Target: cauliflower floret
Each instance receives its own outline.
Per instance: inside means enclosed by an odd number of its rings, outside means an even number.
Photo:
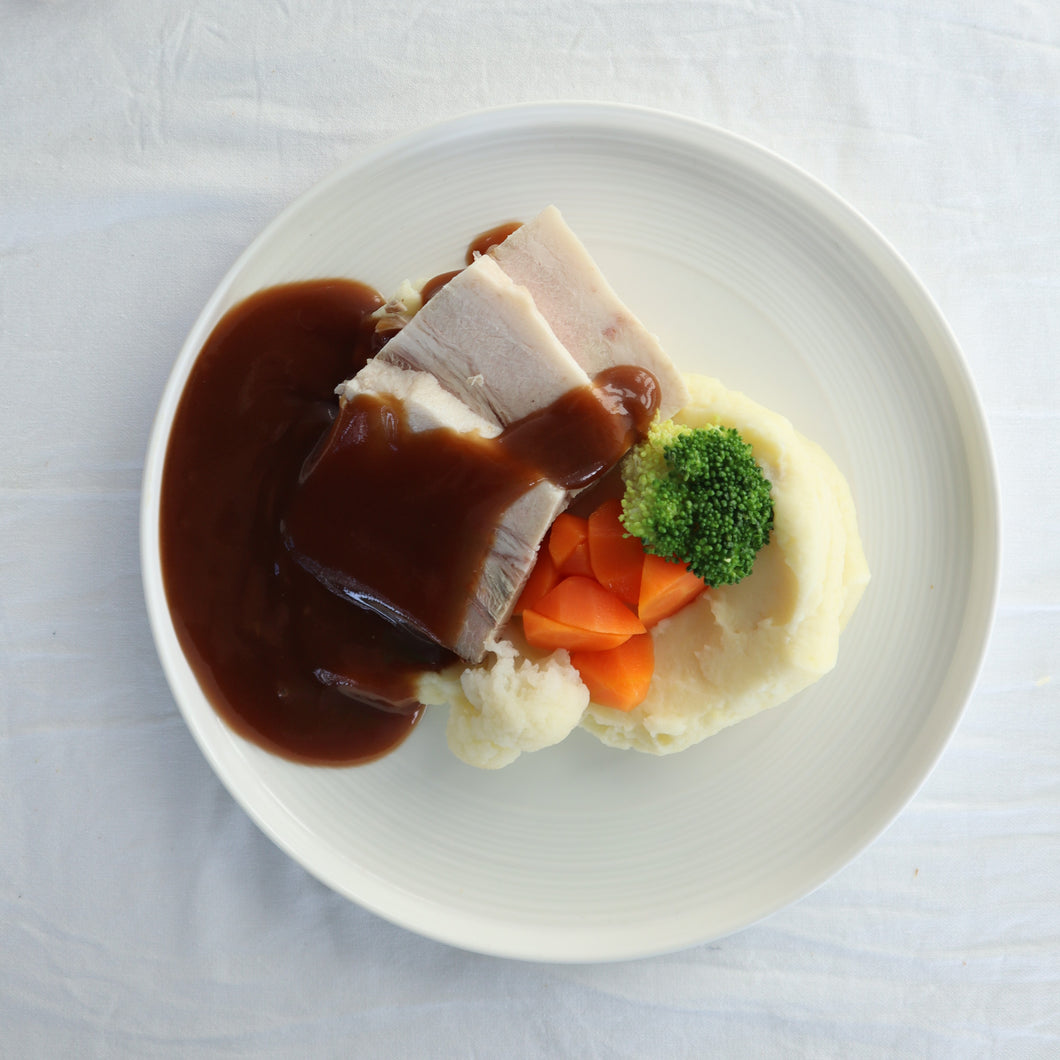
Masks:
[[[589,694],[565,651],[557,651],[537,661],[524,657],[512,642],[493,637],[486,645],[492,660],[472,668],[453,668],[442,673],[422,676],[418,696],[427,705],[447,705],[450,709],[447,731],[449,747],[462,761],[479,768],[498,769],[511,763],[524,751],[534,751],[562,742],[578,724],[589,702]]]
[[[376,321],[375,330],[379,335],[389,338],[407,325],[422,307],[423,301],[420,290],[406,279],[390,299],[371,314],[371,318]]]

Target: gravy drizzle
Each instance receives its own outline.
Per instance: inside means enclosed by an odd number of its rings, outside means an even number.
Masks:
[[[445,430],[412,432],[399,402],[384,395],[359,395],[338,409],[334,385],[356,373],[379,348],[370,314],[384,302],[376,290],[349,280],[321,280],[267,288],[231,309],[215,327],[192,368],[172,426],[162,483],[160,544],[167,599],[181,646],[208,698],[232,729],[283,757],[324,766],[370,762],[402,743],[423,712],[414,695],[417,676],[456,660],[434,638],[450,643],[470,586],[491,544],[490,531],[509,504],[543,477],[574,491],[602,477],[649,424],[658,400],[654,377],[638,368],[616,367],[489,440]],[[507,236],[515,224],[486,232],[470,245],[469,260]]]

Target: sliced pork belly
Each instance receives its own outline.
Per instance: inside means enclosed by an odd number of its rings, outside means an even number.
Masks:
[[[466,579],[458,584],[433,560],[400,547],[397,563],[405,572],[401,580],[378,576],[391,562],[388,549],[400,538],[400,524],[383,540],[355,536],[368,508],[350,512],[344,489],[351,480],[345,450],[359,442],[350,440],[343,417],[350,411],[349,404],[363,397],[397,407],[409,431],[415,434],[441,429],[489,440],[501,432],[498,424],[477,414],[425,372],[404,369],[376,358],[338,388],[344,412],[312,465],[292,508],[289,523],[290,546],[301,565],[330,588],[398,623],[408,625],[472,662],[481,661],[488,637],[506,620],[535,561],[538,545],[567,500],[567,493],[546,480],[536,481],[498,512],[495,525],[478,528],[487,536],[481,541],[480,561],[459,576]],[[441,625],[420,625],[408,599],[409,586],[433,585],[452,602]],[[439,508],[462,515],[463,498],[441,494],[426,503],[417,517],[422,523],[437,518]],[[319,504],[323,498],[329,518],[303,519],[303,504]],[[394,445],[401,445],[402,430],[393,429]],[[393,596],[382,586],[396,585]],[[368,416],[363,422],[378,424]]]
[[[488,252],[511,279],[528,290],[535,304],[557,337],[590,378],[612,365],[636,365],[650,370],[660,386],[660,416],[668,419],[688,402],[688,392],[676,368],[657,340],[621,301],[574,232],[566,224],[557,208],[550,206]]]
[[[454,649],[461,657],[475,662],[480,661],[485,653],[487,638],[509,619],[517,599],[536,561],[538,548],[553,521],[567,505],[567,494],[550,483],[542,481],[519,498],[507,511],[496,529],[491,549],[474,592],[469,600],[464,625]]]
[[[489,636],[508,619],[546,532],[573,492],[614,464],[634,436],[635,410],[615,405],[614,370],[595,389],[591,383],[604,369],[647,368],[647,394],[665,393],[668,411],[684,403],[684,386],[656,342],[616,298],[585,251],[553,209],[514,234],[515,251],[481,256],[436,292],[357,375],[338,388],[345,402],[335,427],[303,482],[290,514],[290,544],[307,570],[337,591],[428,636],[472,663],[482,659]],[[406,530],[410,525],[436,527],[433,555],[421,555]],[[367,498],[386,493],[393,508],[351,505],[349,493]],[[472,440],[467,447],[450,445],[456,435]],[[568,312],[588,319],[571,323],[563,319]],[[485,519],[469,515],[472,509],[489,511]],[[497,262],[512,263],[513,276]],[[425,595],[443,606],[424,605]]]
[[[567,494],[550,483],[543,481],[534,486],[508,508],[495,530],[493,542],[467,604],[465,619],[452,649],[465,660],[480,662],[485,652],[487,639],[507,620],[536,560],[538,547],[552,523],[567,504]]]
[[[589,377],[560,342],[524,287],[517,285],[489,256],[481,257],[438,290],[410,322],[385,345],[375,359],[402,367],[427,372],[482,417],[504,426],[545,407],[571,389],[589,384]]]
[[[567,492],[543,480],[509,506],[495,530],[493,542],[477,581],[468,596],[466,618],[459,637],[450,647],[465,659],[480,661],[487,637],[506,621],[535,561],[539,544],[553,521],[567,504]],[[461,433],[476,432],[485,439],[497,436],[501,426],[472,411],[452,393],[443,389],[434,376],[422,371],[402,369],[377,357],[338,389],[346,401],[358,393],[388,393],[401,400],[409,425],[415,432],[445,427]]]
[[[484,438],[494,437],[502,431],[499,424],[472,411],[461,399],[441,386],[436,377],[426,372],[405,369],[376,357],[372,359],[352,378],[347,380],[335,390],[342,402],[348,401],[358,394],[389,394],[401,401],[410,428],[415,431],[446,427],[460,433],[478,432]]]

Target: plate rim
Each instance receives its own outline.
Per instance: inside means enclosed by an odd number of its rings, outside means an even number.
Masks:
[[[258,233],[236,257],[196,317],[173,362],[152,423],[142,479],[140,514],[141,577],[152,637],[173,698],[202,753],[230,795],[267,837],[319,882],[385,920],[427,938],[480,954],[519,960],[564,963],[602,963],[648,957],[724,938],[755,924],[813,893],[872,845],[912,801],[932,773],[958,726],[982,672],[996,616],[1001,574],[1001,514],[996,457],[980,395],[957,339],[934,299],[896,248],[863,214],[812,174],[769,148],[720,126],[662,109],[626,103],[585,100],[556,100],[501,105],[470,111],[402,133],[347,158],[289,202]],[[160,579],[160,564],[151,563],[157,548],[157,500],[148,489],[164,463],[170,413],[184,387],[179,368],[201,348],[202,330],[228,296],[241,273],[260,248],[309,201],[364,170],[408,149],[427,150],[431,145],[499,126],[509,131],[521,126],[547,132],[549,128],[630,124],[635,121],[648,124],[661,135],[670,131],[703,150],[721,143],[794,182],[800,191],[812,193],[826,210],[828,219],[861,234],[857,249],[887,266],[887,279],[900,278],[906,290],[898,292],[903,305],[936,327],[950,356],[946,362],[945,396],[957,409],[970,485],[982,491],[979,503],[988,521],[973,528],[991,564],[991,580],[974,584],[961,626],[960,645],[975,662],[964,671],[951,698],[958,704],[910,784],[907,780],[869,824],[859,816],[857,835],[788,897],[768,904],[720,933],[636,944],[630,938],[591,953],[564,951],[552,934],[537,927],[514,932],[514,939],[504,944],[479,932],[472,941],[451,918],[416,916],[371,899],[338,881],[315,859],[314,863],[251,801],[248,790],[237,783],[197,717],[190,713],[177,691],[178,678],[165,634],[175,637]],[[969,627],[972,596],[977,598],[978,622],[973,632]],[[257,778],[262,791],[275,801],[271,791]],[[931,342],[938,355],[941,343]],[[978,452],[969,451],[974,439]]]

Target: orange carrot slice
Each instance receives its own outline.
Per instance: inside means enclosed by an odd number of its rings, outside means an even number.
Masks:
[[[528,643],[535,647],[547,650],[563,649],[593,652],[603,651],[617,647],[629,639],[630,633],[611,632],[582,628],[558,621],[527,608],[522,615],[524,635]]]
[[[639,539],[629,536],[620,520],[621,501],[617,498],[603,502],[588,518],[588,552],[593,575],[599,582],[633,607],[638,607],[643,564],[645,554]]]
[[[673,562],[651,554],[645,554],[637,612],[646,628],[650,628],[662,620],[674,614],[700,595],[708,586],[679,562]]]
[[[592,572],[589,557],[587,536],[588,532],[587,519],[565,512],[559,515],[553,523],[548,536],[548,550],[560,574],[564,576],[575,575],[591,576]]]
[[[534,610],[544,616],[574,627],[608,633],[620,633],[627,637],[644,631],[645,627],[635,614],[614,594],[589,577],[577,575],[563,579],[537,602]]]
[[[654,672],[654,647],[651,633],[633,635],[620,646],[608,650],[594,651],[575,650],[570,653],[571,662],[579,672],[595,703],[623,711],[630,711],[642,702],[647,694]]]
[[[529,608],[533,608],[538,601],[558,583],[560,576],[547,547],[540,547],[537,558],[526,583],[516,603],[513,614],[518,615]]]

